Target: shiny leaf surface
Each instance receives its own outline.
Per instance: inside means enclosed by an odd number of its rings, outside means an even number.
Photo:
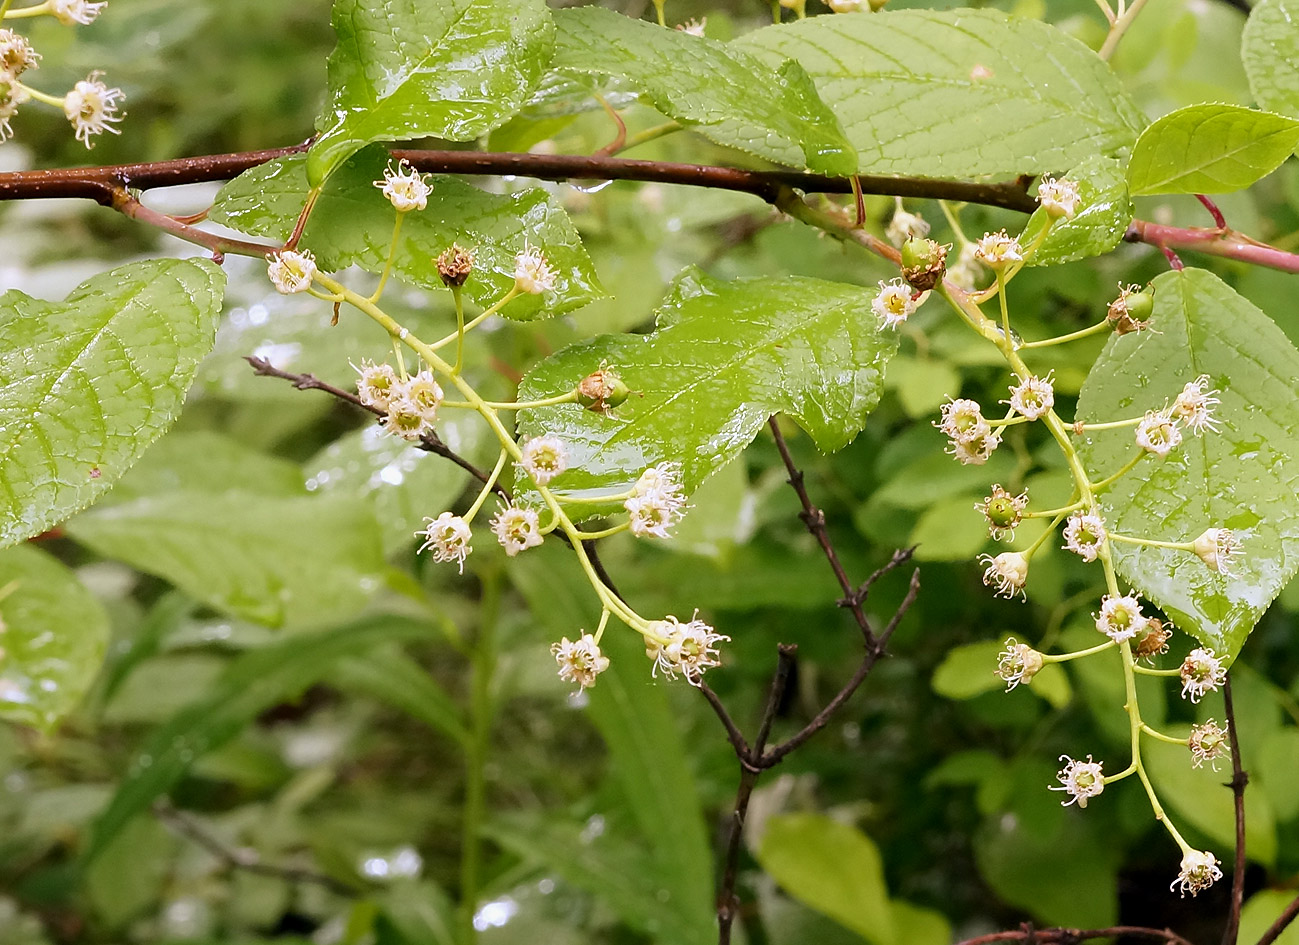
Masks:
[[[1037,266],[1053,265],[1102,254],[1118,245],[1133,217],[1133,207],[1128,195],[1123,167],[1117,160],[1093,156],[1061,176],[1079,184],[1081,203],[1072,219],[1058,219],[1030,260],[1030,265]],[[1020,238],[1021,246],[1031,245],[1047,222],[1048,216],[1044,209],[1039,208],[1029,219]]]
[[[1241,55],[1254,97],[1262,108],[1293,118],[1299,118],[1299,4],[1294,0],[1262,0],[1250,13],[1242,38]]]

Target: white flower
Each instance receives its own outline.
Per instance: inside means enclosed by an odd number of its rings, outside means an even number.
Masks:
[[[985,234],[977,243],[974,253],[976,259],[993,270],[1003,269],[1012,264],[1023,261],[1022,249],[1018,241],[1003,231]]]
[[[980,406],[976,401],[962,398],[952,400],[942,406],[940,419],[935,425],[946,435],[957,442],[967,442],[981,439],[990,433],[991,429],[981,412]]]
[[[900,247],[909,239],[913,238],[922,239],[928,236],[931,229],[930,225],[920,215],[907,212],[899,205],[886,228],[885,233],[887,238],[896,246]],[[855,12],[859,7],[859,0],[847,0],[851,5],[850,9],[843,10],[835,9],[834,4],[830,4],[834,12]]]
[[[363,361],[359,368],[353,365],[358,374],[357,388],[358,398],[367,406],[386,411],[392,396],[401,393],[401,383],[393,367],[386,363],[377,363]]]
[[[987,566],[982,579],[985,586],[996,586],[996,595],[1012,599],[1017,592],[1026,599],[1024,592],[1029,566],[1029,559],[1025,554],[1018,552],[1003,552],[995,557],[985,554],[979,556],[978,562]]]
[[[681,477],[682,473],[680,464],[671,462],[663,462],[647,468],[641,474],[633,488],[634,495],[641,496],[656,494],[678,508],[684,508],[685,502]]]
[[[431,430],[431,423],[426,419],[424,407],[412,398],[403,389],[390,396],[387,407],[384,429],[389,432],[408,440],[416,440]]]
[[[521,448],[522,459],[519,465],[529,474],[538,485],[545,485],[568,468],[567,452],[564,443],[559,437],[548,434],[525,441]]]
[[[1007,683],[1007,693],[1021,683],[1028,684],[1044,665],[1043,654],[1026,644],[1017,643],[1014,637],[1009,637],[1005,643],[1006,649],[1000,653],[995,674]]]
[[[949,448],[945,451],[956,458],[962,465],[982,465],[987,462],[991,455],[1000,444],[1000,433],[992,432],[989,428],[975,436],[962,439],[953,439],[949,444]]]
[[[872,310],[883,322],[886,327],[895,328],[906,320],[917,309],[917,303],[913,298],[913,289],[899,277],[887,282],[879,281],[879,291],[872,303]]]
[[[1040,378],[1031,375],[1016,386],[1010,388],[1011,396],[1009,401],[1001,401],[1008,404],[1016,411],[1029,420],[1035,420],[1047,413],[1054,405],[1054,396],[1051,372],[1045,377]]]
[[[123,117],[116,112],[125,95],[120,89],[107,87],[99,78],[101,72],[92,72],[88,78],[77,82],[64,98],[63,109],[66,117],[74,126],[76,139],[82,142],[88,148],[93,147],[90,137],[107,131],[118,135],[121,131],[111,125]]]
[[[1137,444],[1144,450],[1160,457],[1166,456],[1171,450],[1180,444],[1182,436],[1176,420],[1167,411],[1148,411],[1145,416],[1136,426],[1135,437]]]
[[[1180,675],[1183,684],[1182,693],[1183,698],[1189,698],[1192,703],[1197,703],[1206,692],[1216,691],[1226,680],[1226,671],[1220,660],[1209,648],[1195,648],[1187,655],[1180,669]]]
[[[62,25],[80,24],[85,25],[91,23],[107,7],[107,0],[99,0],[99,2],[89,2],[89,0],[50,0],[50,13],[56,17]]]
[[[1188,850],[1182,858],[1180,871],[1177,878],[1170,885],[1170,891],[1179,889],[1183,898],[1188,891],[1194,896],[1223,876],[1217,858],[1209,851]]]
[[[1078,183],[1044,176],[1039,185],[1038,194],[1039,205],[1052,217],[1071,219],[1076,212],[1081,199]]]
[[[691,684],[698,685],[704,671],[709,668],[720,665],[719,654],[716,643],[730,640],[729,636],[719,634],[707,623],[697,618],[697,612],[688,623],[680,623],[675,616],[667,616],[664,620],[651,622],[647,632],[647,656],[654,660],[653,675],[661,670],[670,678],[675,679],[678,673],[682,673]]]
[[[1027,491],[1015,496],[998,484],[994,484],[990,495],[974,506],[976,510],[982,512],[988,524],[990,535],[995,540],[1013,539],[1015,530],[1022,520],[1023,513],[1029,501]]]
[[[624,507],[628,513],[631,530],[638,537],[670,538],[668,530],[684,516],[686,504],[680,477],[681,473],[679,465],[674,463],[661,463],[645,469],[633,489],[633,495],[624,502]]]
[[[1104,787],[1103,762],[1094,762],[1090,753],[1085,761],[1075,760],[1066,755],[1061,755],[1059,760],[1067,763],[1057,776],[1063,786],[1052,786],[1050,790],[1063,791],[1069,795],[1069,799],[1062,802],[1062,806],[1068,806],[1076,801],[1080,808],[1086,808],[1089,799],[1102,793]]]
[[[592,634],[585,633],[576,641],[571,641],[566,637],[562,637],[561,642],[551,645],[551,651],[559,666],[558,673],[561,679],[570,683],[578,683],[580,690],[594,685],[598,675],[606,670],[610,664],[609,658],[603,656]]]
[[[543,537],[540,530],[539,518],[536,510],[506,505],[491,522],[492,531],[509,556],[513,557],[522,551],[542,543]]]
[[[1171,411],[1174,416],[1179,417],[1196,436],[1200,436],[1206,429],[1211,432],[1217,432],[1218,421],[1211,416],[1213,408],[1222,402],[1215,395],[1218,390],[1209,390],[1210,376],[1206,374],[1186,384],[1175,400]]]
[[[525,244],[524,250],[517,255],[515,272],[516,284],[521,291],[530,294],[542,294],[555,288],[555,275],[541,250],[529,247]]]
[[[1096,628],[1117,643],[1132,639],[1147,626],[1147,619],[1142,612],[1140,602],[1134,595],[1116,597],[1108,595],[1103,598],[1099,614],[1095,616]]]
[[[1211,570],[1230,576],[1234,573],[1230,570],[1231,561],[1240,553],[1240,543],[1232,530],[1223,528],[1209,528],[1193,541],[1193,551]]]
[[[1097,514],[1076,512],[1068,519],[1062,535],[1066,543],[1061,547],[1078,555],[1088,562],[1094,561],[1107,537],[1107,533],[1103,518]]]
[[[472,536],[470,526],[463,518],[448,511],[444,511],[436,519],[426,518],[427,527],[423,530],[415,532],[415,536],[427,539],[419,548],[418,553],[433,548],[435,561],[440,562],[456,561],[462,574],[465,559],[473,551],[470,543]]]
[[[1227,730],[1218,726],[1212,718],[1203,724],[1193,726],[1187,743],[1193,758],[1193,767],[1198,768],[1206,761],[1210,762],[1213,770],[1217,771],[1217,759],[1230,754],[1230,746]]]
[[[10,82],[22,74],[26,69],[37,67],[41,56],[37,54],[24,36],[10,29],[0,29],[0,82]]]
[[[707,17],[701,17],[676,26],[676,30],[692,36],[700,37],[704,37],[707,21]]]
[[[437,411],[443,399],[443,391],[429,370],[423,370],[408,379],[402,394],[416,405],[426,426],[430,429],[435,423]]]
[[[374,182],[375,186],[381,188],[383,194],[399,213],[426,209],[427,199],[433,188],[422,175],[418,172],[403,159],[395,169],[390,165],[384,170],[384,180]]]
[[[0,143],[14,136],[10,121],[17,113],[19,105],[28,98],[28,92],[21,86],[16,84],[12,76],[4,72],[0,72]]]
[[[268,276],[278,291],[283,294],[293,294],[307,290],[310,286],[317,269],[313,255],[307,251],[298,252],[290,250],[284,250],[269,257]]]
[[[985,270],[977,257],[977,244],[970,242],[966,242],[962,246],[955,264],[949,267],[947,271],[947,279],[964,290],[970,291],[975,289],[984,276]]]

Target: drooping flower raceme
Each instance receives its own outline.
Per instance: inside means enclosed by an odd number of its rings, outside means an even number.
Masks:
[[[1061,786],[1052,786],[1050,790],[1063,791],[1068,795],[1068,799],[1062,802],[1062,806],[1068,806],[1076,802],[1080,808],[1086,808],[1089,799],[1102,793],[1104,788],[1103,762],[1094,762],[1090,753],[1085,761],[1075,760],[1066,755],[1061,755],[1059,760],[1066,763],[1057,776]]]
[[[90,137],[107,131],[117,135],[121,131],[112,125],[123,118],[117,111],[125,95],[121,89],[108,87],[100,78],[101,72],[92,72],[88,78],[77,82],[64,98],[63,107],[65,115],[75,128],[75,137],[88,148],[94,147]]]
[[[606,670],[610,664],[609,659],[602,655],[593,635],[585,632],[577,641],[570,641],[567,637],[563,637],[560,642],[551,646],[551,652],[557,661],[559,677],[566,682],[578,684],[580,690],[593,686],[598,675]]]
[[[462,574],[465,559],[472,551],[471,543],[472,534],[469,524],[461,517],[445,510],[436,519],[426,518],[427,527],[423,530],[415,532],[416,536],[426,538],[417,551],[422,552],[431,548],[434,553],[434,560],[438,562],[456,561]]]

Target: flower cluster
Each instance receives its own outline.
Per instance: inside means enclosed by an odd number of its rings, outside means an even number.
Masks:
[[[713,627],[697,618],[697,612],[688,623],[682,623],[671,614],[660,621],[651,622],[647,632],[647,656],[655,662],[652,671],[655,676],[660,670],[669,678],[674,679],[680,673],[693,685],[698,685],[705,670],[720,665],[719,652],[715,644],[724,641],[729,641],[731,637],[716,633]]]
[[[955,456],[962,464],[971,465],[985,464],[1000,443],[1000,434],[994,431],[982,414],[978,403],[968,399],[955,399],[942,406],[940,419],[935,425],[950,438],[948,453]]]
[[[1079,808],[1086,808],[1089,799],[1102,793],[1105,785],[1102,762],[1094,762],[1090,753],[1085,761],[1075,760],[1066,755],[1061,755],[1059,760],[1067,763],[1057,776],[1062,786],[1052,786],[1050,790],[1063,791],[1068,795],[1068,799],[1062,802],[1062,806],[1068,806],[1076,802]]]
[[[358,396],[363,404],[385,413],[384,429],[406,439],[415,440],[432,432],[439,407],[443,399],[443,391],[429,371],[425,370],[403,380],[389,364],[364,362],[356,369],[359,375],[357,384]]]
[[[668,538],[670,528],[684,516],[686,505],[681,478],[681,467],[674,463],[660,463],[645,470],[640,476],[624,506],[629,515],[630,528],[633,534],[639,537]]]

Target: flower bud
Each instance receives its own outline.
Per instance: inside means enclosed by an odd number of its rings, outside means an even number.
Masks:
[[[912,237],[905,242],[901,249],[902,276],[912,287],[919,291],[928,291],[941,281],[946,271],[946,258],[951,245],[941,245],[932,239]]]
[[[575,388],[578,403],[592,412],[604,413],[623,404],[630,394],[630,390],[625,383],[612,372],[603,367],[585,377]]]
[[[1229,567],[1232,558],[1239,554],[1239,542],[1231,530],[1220,528],[1209,528],[1193,541],[1192,550],[1211,570],[1231,576]]]

